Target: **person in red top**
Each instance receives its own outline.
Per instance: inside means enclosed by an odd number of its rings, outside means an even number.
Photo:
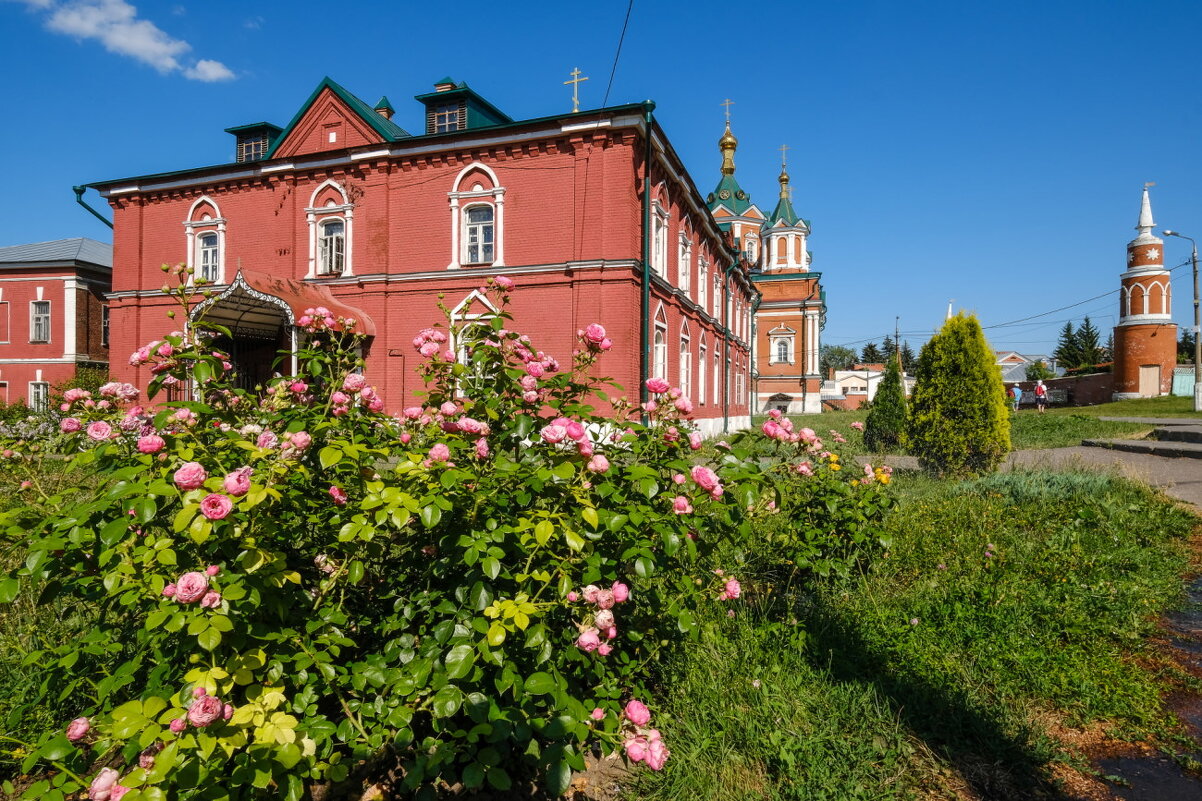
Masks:
[[[1035,400],[1038,411],[1041,414],[1045,412],[1047,404],[1047,389],[1042,380],[1038,380],[1034,389]]]

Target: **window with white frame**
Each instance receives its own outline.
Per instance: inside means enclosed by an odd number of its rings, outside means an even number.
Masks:
[[[39,412],[43,412],[47,410],[49,405],[49,394],[50,386],[48,382],[40,381],[29,382],[29,406],[32,411]]]
[[[726,385],[724,388],[724,397],[726,402],[729,403],[733,401],[732,394],[731,377],[732,361],[728,356],[725,360],[725,365]]]
[[[721,278],[719,274],[715,272],[713,283],[713,297],[712,301],[713,309],[713,314],[721,323],[721,305],[722,301],[721,288]]]
[[[772,338],[772,352],[771,363],[781,364],[793,362],[793,346],[794,340],[792,336],[784,335],[774,335]]]
[[[214,283],[219,282],[221,275],[219,248],[219,238],[216,232],[204,232],[197,237],[197,277],[206,281]]]
[[[30,343],[45,343],[50,341],[51,335],[51,305],[49,301],[31,301],[30,306]]]
[[[686,293],[690,291],[691,287],[692,255],[692,245],[684,234],[681,234],[678,256],[678,279],[677,283],[680,289]]]
[[[708,312],[708,291],[709,276],[708,263],[704,257],[699,257],[698,262],[698,291],[697,301],[702,310]]]
[[[667,334],[666,327],[657,324],[655,330],[654,336],[653,357],[653,376],[667,381]]]
[[[704,335],[703,333],[699,345],[699,355],[697,364],[698,368],[698,387],[697,396],[700,405],[706,405],[706,386],[707,360],[708,352]]]
[[[110,346],[110,307],[104,304],[101,308],[101,345],[106,348]]]
[[[474,204],[465,208],[463,234],[463,263],[471,265],[488,264],[494,262],[494,212],[492,204]]]
[[[679,351],[679,386],[683,395],[691,396],[692,361],[691,342],[687,324],[683,324],[681,333]]]
[[[657,199],[653,202],[652,223],[653,232],[652,245],[652,270],[662,278],[667,279],[667,256],[668,214]]]
[[[207,196],[202,196],[193,201],[184,225],[186,237],[186,257],[187,265],[192,271],[191,275],[197,280],[203,280],[217,284],[224,283],[223,269],[225,258],[225,242],[226,220],[222,217],[216,201]]]
[[[758,247],[758,241],[756,237],[752,235],[747,235],[745,242],[745,257],[750,263],[755,264],[757,259]]]
[[[318,229],[318,275],[339,275],[345,270],[346,250],[346,229],[344,220],[339,219],[330,219],[320,223]]]
[[[712,400],[714,405],[720,404],[721,364],[721,357],[718,344],[715,343],[713,360],[712,393]]]

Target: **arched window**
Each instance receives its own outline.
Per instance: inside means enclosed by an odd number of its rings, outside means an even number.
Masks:
[[[226,220],[222,217],[216,202],[208,196],[201,196],[190,207],[187,219],[184,224],[186,236],[186,265],[193,270],[193,277],[197,280],[204,280],[216,284],[226,283],[223,271],[224,261]]]
[[[353,275],[353,252],[354,204],[342,185],[333,180],[326,180],[315,189],[310,198],[310,205],[305,209],[310,236],[310,251],[307,277]]]
[[[697,374],[698,384],[697,397],[700,405],[706,405],[706,389],[707,363],[708,351],[704,334],[702,333],[699,345],[699,356],[697,364]]]
[[[491,204],[477,204],[466,207],[464,212],[463,243],[464,249],[462,258],[465,265],[491,264],[494,260],[494,212]]]
[[[220,282],[221,276],[219,248],[219,238],[217,232],[206,232],[197,237],[198,246],[197,271],[198,277],[206,281],[216,283]]]
[[[745,257],[751,264],[755,264],[757,259],[758,246],[758,242],[757,238],[751,235],[746,236],[745,253]]]
[[[721,358],[720,351],[717,341],[714,348],[713,363],[712,400],[715,405],[720,404],[720,386],[722,378],[721,367]]]
[[[657,326],[654,334],[653,373],[655,377],[667,380],[667,372],[666,359],[667,355],[666,330]]]
[[[787,340],[782,338],[776,341],[776,356],[775,361],[780,363],[789,362],[789,344]]]
[[[653,202],[652,219],[652,270],[662,278],[667,279],[668,225],[668,212],[657,199]]]
[[[687,323],[683,323],[681,332],[679,350],[679,386],[683,395],[687,396],[691,395],[692,359],[691,342]]]
[[[340,218],[322,222],[319,227],[319,254],[318,275],[339,275],[344,271],[346,247],[345,224]]]
[[[682,233],[680,239],[678,254],[678,287],[687,294],[691,290],[692,252],[692,246],[686,235]]]
[[[698,290],[697,301],[702,310],[708,313],[708,296],[709,270],[707,260],[703,256],[698,259]]]
[[[493,168],[482,162],[471,162],[459,172],[448,195],[452,223],[451,238],[451,259],[446,269],[457,269],[463,266],[504,266],[505,208],[506,191]]]

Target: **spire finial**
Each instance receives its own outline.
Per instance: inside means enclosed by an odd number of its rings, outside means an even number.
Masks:
[[[735,171],[734,156],[738,143],[730,128],[730,112],[729,108],[734,102],[727,98],[721,105],[726,108],[726,118],[725,131],[719,141],[719,148],[723,155],[721,170],[723,175],[733,175]]]
[[[787,145],[782,145],[780,149],[782,156],[782,169],[778,179],[781,185],[780,192],[780,198],[783,200],[791,200],[791,188],[789,185],[789,177],[786,167],[786,153],[789,148]]]
[[[1156,182],[1145,182],[1143,189],[1141,203],[1141,209],[1138,223],[1136,227],[1140,232],[1141,235],[1151,235],[1155,224],[1150,206],[1149,187],[1154,186]]]

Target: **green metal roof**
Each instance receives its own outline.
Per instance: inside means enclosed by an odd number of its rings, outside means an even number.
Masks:
[[[327,76],[320,83],[300,109],[276,139],[264,159],[271,159],[279,147],[288,137],[325,88],[329,89],[338,97],[365,122],[388,142],[396,141],[411,136],[406,131],[381,115],[363,101]]]
[[[802,220],[795,212],[789,199],[783,196],[778,202],[777,206],[762,227],[766,229],[774,227],[777,223],[782,221],[787,225],[791,227],[798,227]]]
[[[741,187],[734,175],[724,175],[715,189],[707,198],[707,204],[711,211],[715,209],[720,205],[725,207],[734,214],[741,215],[749,209],[752,205],[750,197]]]
[[[264,121],[256,123],[235,126],[224,129],[225,132],[235,134],[256,130],[267,130],[277,134],[282,130],[279,126]]]
[[[435,85],[454,84],[454,89],[426,93],[414,96],[416,100],[427,105],[436,101],[445,102],[452,98],[462,98],[467,101],[468,113],[467,128],[474,128],[514,122],[514,120],[473,90],[464,82],[455,82],[449,76],[435,83]]]
[[[752,282],[781,281],[820,279],[822,274],[821,272],[813,271],[809,272],[783,272],[779,273],[775,272],[763,273],[765,272],[755,272],[751,273]]]
[[[394,109],[386,96],[382,96],[375,106],[373,110],[377,111],[384,110],[391,112],[395,112],[395,109]]]

